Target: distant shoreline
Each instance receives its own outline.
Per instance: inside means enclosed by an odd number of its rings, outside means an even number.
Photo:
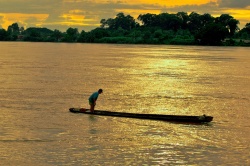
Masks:
[[[141,22],[137,22],[131,15],[124,15],[124,13],[118,13],[115,18],[101,19],[99,27],[87,32],[83,30],[80,33],[77,28],[69,27],[66,32],[62,32],[56,29],[54,31],[44,27],[30,27],[26,29],[23,27],[19,27],[18,23],[14,23],[9,26],[7,30],[0,29],[0,41],[18,41],[41,42],[53,42],[76,43],[96,43],[119,44],[141,44],[164,45],[187,45],[216,46],[250,46],[250,23],[247,23],[243,29],[239,29],[240,22],[232,16],[228,14],[222,14],[218,17],[214,17],[209,14],[210,13],[200,14],[193,12],[189,14],[185,12],[179,12],[175,14],[166,13],[154,14],[146,13],[148,14],[140,14],[137,19]]]
[[[211,46],[228,47],[250,47],[250,40],[240,39],[224,39],[226,40],[222,41],[222,45],[208,45],[190,44],[174,44],[156,43],[118,43],[120,42],[116,43],[94,42],[64,42],[60,41],[56,42],[52,41],[24,41],[20,40],[12,41],[0,41],[1,42],[15,42],[32,43],[61,43],[78,44],[111,44],[124,45],[128,44],[126,45],[167,45],[165,46],[171,45],[188,46],[206,46],[210,47]],[[233,41],[235,45],[229,44]],[[238,44],[235,44],[236,43]]]

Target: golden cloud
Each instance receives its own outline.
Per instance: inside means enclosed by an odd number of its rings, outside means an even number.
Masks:
[[[71,12],[68,14],[64,14],[60,16],[65,21],[61,21],[60,23],[61,25],[74,26],[100,26],[99,22],[97,25],[96,21],[97,22],[100,20],[93,19],[89,18],[91,19],[86,19],[84,15],[70,14],[75,12]]]
[[[91,1],[89,0],[89,2],[99,4],[126,4],[133,5],[137,4],[152,5],[169,6],[167,7],[174,6],[192,5],[200,5],[209,3],[213,2],[217,2],[219,0],[163,0],[153,0],[155,1],[149,0],[91,0]],[[88,3],[88,1],[86,2],[86,0],[63,0],[64,3],[84,3]]]
[[[9,25],[10,25],[17,22],[19,23],[23,23],[25,27],[27,20],[35,19],[37,23],[36,25],[40,25],[50,16],[47,14],[31,14],[15,13],[0,13],[0,16],[2,16],[2,28],[7,29]]]

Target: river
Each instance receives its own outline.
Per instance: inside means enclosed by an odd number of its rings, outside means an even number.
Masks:
[[[147,45],[77,44],[59,43],[0,42],[0,106],[1,110],[0,119],[0,159],[1,165],[33,165],[37,166],[70,165],[179,165],[250,165],[250,119],[250,48],[242,47],[214,47]],[[169,122],[111,117],[105,117],[81,114],[74,114],[67,111],[71,107],[81,107],[88,108],[88,97],[100,88],[104,89],[104,93],[100,95],[97,102],[96,109],[122,112],[184,115],[209,115],[214,117],[212,122],[204,124],[173,123]]]

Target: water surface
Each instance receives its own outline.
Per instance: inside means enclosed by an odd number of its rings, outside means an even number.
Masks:
[[[249,165],[250,129],[249,119],[250,97],[250,49],[241,47],[206,47],[186,46],[130,45],[80,44],[44,43],[0,42],[0,106],[1,110],[0,119],[0,157],[1,165],[143,165]],[[141,113],[151,113],[185,115],[210,115],[214,117],[213,123],[199,125],[110,117],[103,117],[74,114],[67,111],[69,107],[88,107],[88,98],[90,94],[102,87],[105,92],[99,96],[96,109],[124,112]]]

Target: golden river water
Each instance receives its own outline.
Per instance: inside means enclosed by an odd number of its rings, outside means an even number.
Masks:
[[[185,46],[145,45],[116,45],[92,44],[40,43],[8,42],[0,42],[0,165],[32,165],[39,166],[62,165],[184,165],[250,165],[250,110],[250,48],[238,47],[207,47]],[[172,123],[168,122],[112,117],[103,117],[80,114],[74,114],[67,111],[71,107],[88,107],[88,96],[102,87],[105,92],[98,97],[96,109],[123,112],[186,115],[209,115],[215,117],[211,123],[205,124]]]

